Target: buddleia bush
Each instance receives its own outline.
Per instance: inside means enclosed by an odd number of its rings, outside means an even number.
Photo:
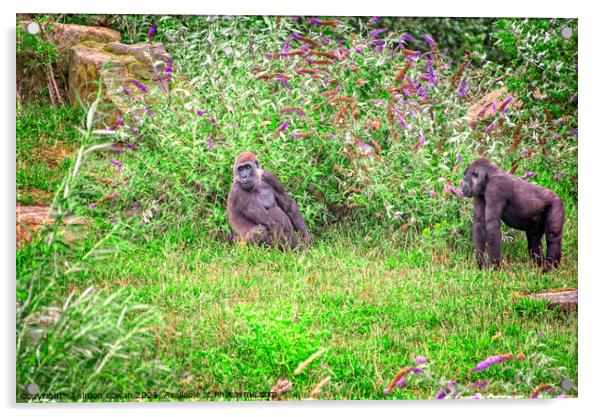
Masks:
[[[133,96],[122,90],[120,98],[128,109],[112,128],[121,144],[120,153],[99,161],[96,168],[113,179],[108,186],[100,186],[82,199],[82,206],[90,206],[90,214],[104,216],[138,213],[129,232],[145,236],[182,226],[203,232],[229,233],[224,203],[232,179],[231,166],[239,151],[256,151],[263,166],[275,172],[296,200],[314,233],[336,223],[362,228],[375,226],[417,233],[443,227],[447,237],[467,232],[471,209],[458,189],[464,167],[477,156],[484,156],[513,173],[557,190],[564,199],[573,199],[576,176],[576,132],[565,127],[576,122],[576,111],[567,106],[548,116],[523,96],[547,94],[548,84],[535,82],[516,89],[513,84],[520,73],[518,68],[507,68],[488,61],[485,54],[467,53],[461,62],[452,62],[430,34],[386,29],[378,18],[353,21],[321,18],[192,16],[184,19],[157,16],[151,36],[164,41],[173,58],[173,69],[157,76],[170,78],[169,95],[149,90]],[[577,86],[569,70],[559,82],[568,91]],[[521,59],[529,61],[529,50],[519,45]],[[510,50],[510,38],[500,33],[497,39],[506,39],[503,50]],[[492,91],[499,91],[497,98],[486,99]]]

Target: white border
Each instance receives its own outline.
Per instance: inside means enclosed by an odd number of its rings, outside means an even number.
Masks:
[[[3,122],[5,135],[0,141],[2,145],[3,170],[1,195],[5,196],[2,206],[2,255],[5,274],[1,278],[3,282],[2,359],[2,406],[8,414],[61,416],[106,415],[107,411],[116,410],[135,416],[149,416],[176,412],[180,415],[231,415],[243,413],[255,416],[288,414],[293,415],[345,413],[398,415],[425,414],[506,416],[510,413],[544,413],[549,416],[590,414],[602,390],[600,359],[602,348],[600,342],[600,301],[602,273],[597,263],[601,232],[598,219],[602,177],[599,172],[602,137],[598,123],[602,118],[600,75],[602,71],[600,52],[602,17],[591,4],[561,1],[548,1],[537,4],[522,0],[490,1],[455,1],[425,0],[421,1],[375,0],[364,1],[350,0],[327,1],[323,0],[225,0],[208,2],[175,0],[142,0],[125,2],[121,0],[104,0],[100,2],[75,2],[67,0],[23,0],[2,3],[3,63],[0,67],[2,85],[6,95],[1,101]],[[579,189],[579,276],[580,298],[579,327],[579,399],[547,401],[514,400],[452,403],[427,401],[386,402],[382,401],[278,403],[229,403],[225,404],[207,403],[94,405],[90,406],[72,404],[49,407],[14,405],[14,319],[15,287],[14,283],[15,165],[15,101],[13,94],[15,83],[15,16],[17,12],[200,14],[240,14],[408,16],[503,17],[579,17]]]

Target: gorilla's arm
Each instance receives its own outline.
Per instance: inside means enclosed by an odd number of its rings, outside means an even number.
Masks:
[[[496,268],[500,266],[501,256],[501,242],[502,238],[501,227],[501,218],[508,201],[511,192],[509,188],[512,186],[509,176],[504,175],[502,176],[494,176],[489,180],[485,194],[485,213],[484,211],[487,252],[489,256],[489,260]]]
[[[303,239],[307,240],[309,236],[308,230],[302,215],[295,202],[287,193],[282,184],[278,179],[275,174],[268,170],[263,169],[263,180],[272,187],[277,204],[287,215],[290,219],[294,227],[300,234]]]
[[[485,210],[486,204],[484,198],[481,196],[476,196],[474,200],[474,210],[472,230],[473,234],[473,243],[476,253],[477,263],[480,269],[486,266],[485,257],[486,237],[487,239],[486,231]]]
[[[235,215],[246,219],[256,225],[260,225],[265,226],[269,231],[274,227],[273,222],[269,213],[257,200],[252,194],[245,191],[240,184],[237,183],[233,185],[230,195],[232,200],[232,205]]]

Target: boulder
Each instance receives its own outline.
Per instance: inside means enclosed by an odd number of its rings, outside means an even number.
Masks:
[[[563,311],[574,311],[578,310],[578,289],[564,288],[562,289],[555,289],[545,290],[533,293],[525,294],[528,297],[537,300],[546,300],[550,306],[556,306]]]
[[[493,108],[492,104],[494,103],[499,111],[504,101],[509,95],[507,88],[503,87],[489,93],[477,101],[467,110],[467,114],[473,123],[481,119],[486,119],[496,113]],[[519,107],[522,103],[515,98],[506,106],[511,108],[515,107]],[[485,106],[487,107],[484,113],[481,116],[480,113]]]
[[[54,223],[55,213],[50,212],[49,206],[26,206],[17,204],[16,209],[16,240],[17,246],[21,246],[25,242],[31,242],[34,235],[45,226]],[[79,216],[69,216],[63,219],[64,223],[61,228],[61,232],[66,242],[68,243],[80,238],[81,227],[87,226],[91,223],[89,219]]]
[[[56,47],[59,52],[65,52],[74,46],[85,41],[91,41],[104,44],[112,42],[118,42],[122,39],[120,33],[109,28],[93,26],[86,26],[71,24],[66,24],[54,23],[49,27],[45,28],[49,39]]]
[[[166,68],[171,59],[165,50],[164,46],[160,43],[127,45],[113,42],[104,44],[93,41],[85,41],[71,47],[69,65],[69,96],[72,103],[76,104],[79,97],[85,104],[89,104],[95,100],[98,89],[98,82],[102,73],[102,90],[104,98],[103,106],[112,110],[106,111],[108,123],[113,123],[123,109],[118,96],[125,94],[136,97],[146,94],[151,88],[167,95],[169,87]]]

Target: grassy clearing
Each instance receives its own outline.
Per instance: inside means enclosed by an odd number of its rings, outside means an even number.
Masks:
[[[358,237],[337,233],[319,239],[313,247],[301,253],[276,252],[207,240],[189,244],[174,238],[131,247],[115,253],[94,269],[72,275],[65,288],[96,286],[109,290],[122,289],[137,302],[157,306],[165,322],[156,339],[161,361],[174,371],[171,390],[266,392],[281,376],[294,382],[288,398],[306,398],[319,381],[332,377],[320,396],[326,399],[382,399],[382,391],[401,367],[411,364],[415,355],[427,356],[434,373],[466,383],[478,379],[468,371],[485,357],[501,353],[541,353],[555,360],[554,366],[566,366],[566,377],[577,380],[577,315],[546,310],[544,304],[517,299],[516,292],[577,286],[576,223],[569,218],[563,268],[546,276],[530,266],[522,237],[504,253],[508,262],[500,272],[479,272],[471,254],[449,251],[426,238],[420,244],[409,247],[377,240],[362,243]],[[391,398],[432,398],[436,388],[420,383],[395,391]],[[512,371],[492,368],[477,377],[504,381],[513,380],[515,371],[527,371],[528,365],[518,363]],[[537,369],[533,383],[517,385],[517,395],[528,395],[539,383],[557,383],[545,369]],[[292,376],[296,366],[322,347],[327,350],[298,376]]]

